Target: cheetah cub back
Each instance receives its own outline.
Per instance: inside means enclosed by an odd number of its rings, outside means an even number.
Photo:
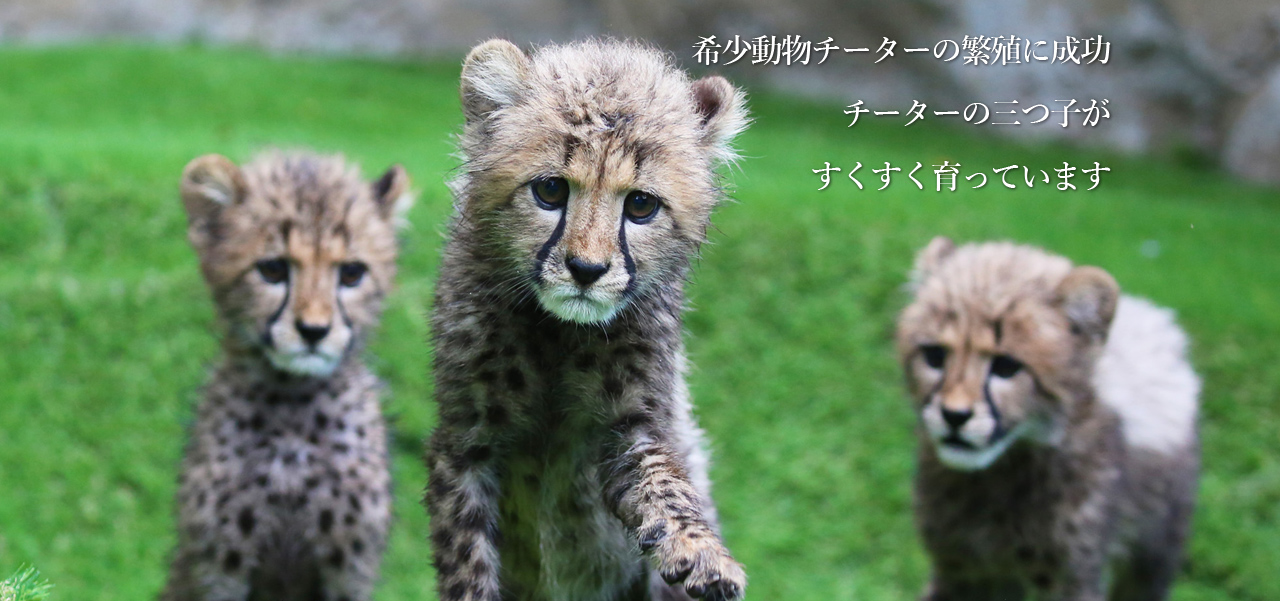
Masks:
[[[1115,280],[1100,268],[1079,266],[1035,248],[1000,242],[956,247],[946,238],[937,238],[919,255],[913,281],[914,299],[898,319],[897,345],[919,416],[919,466],[915,486],[917,522],[934,567],[925,600],[1039,599],[1084,601],[1157,601],[1165,599],[1178,569],[1192,511],[1198,470],[1197,404],[1199,381],[1185,357],[1187,342],[1170,311],[1120,293]]]
[[[454,187],[458,210],[445,248],[434,307],[435,383],[440,419],[430,442],[427,500],[441,601],[555,600],[735,599],[745,590],[745,575],[722,542],[711,497],[702,437],[690,410],[681,327],[686,272],[708,228],[711,211],[723,195],[716,169],[733,156],[729,141],[746,125],[743,95],[720,76],[691,80],[658,51],[631,43],[596,41],[541,48],[530,56],[506,41],[490,41],[473,49],[463,65],[461,93],[466,122],[460,145],[465,161]]]
[[[170,601],[305,600],[358,601],[370,598],[386,539],[391,505],[384,422],[380,408],[381,383],[358,359],[364,337],[377,323],[383,297],[392,286],[397,252],[395,222],[407,199],[407,176],[398,165],[371,184],[341,158],[299,154],[267,154],[240,168],[221,156],[207,155],[190,162],[182,177],[182,198],[189,217],[188,237],[198,255],[222,328],[223,357],[205,388],[183,462],[178,495],[178,546],[163,599]]]

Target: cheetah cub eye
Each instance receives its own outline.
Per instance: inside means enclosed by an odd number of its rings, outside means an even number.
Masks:
[[[289,269],[288,262],[282,258],[263,259],[256,263],[256,267],[263,280],[269,284],[276,284],[283,283],[288,279],[289,273]]]
[[[564,208],[568,201],[570,192],[568,183],[564,178],[556,177],[537,179],[531,185],[532,195],[539,207],[548,210],[558,210]]]
[[[637,224],[649,223],[656,215],[660,206],[657,197],[642,191],[633,191],[627,195],[624,201],[624,212],[630,221]]]

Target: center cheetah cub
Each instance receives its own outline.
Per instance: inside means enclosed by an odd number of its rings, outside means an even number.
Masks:
[[[917,258],[914,301],[903,311],[898,326],[898,347],[920,415],[919,467],[916,482],[917,521],[933,564],[933,578],[925,599],[932,601],[1022,600],[1028,592],[1040,600],[1101,601],[1157,601],[1165,599],[1178,568],[1194,502],[1198,465],[1196,421],[1199,381],[1185,358],[1186,339],[1170,312],[1139,299],[1120,295],[1116,282],[1101,268],[1074,266],[1066,259],[1029,247],[996,242],[955,247],[949,239],[937,238]]]
[[[692,81],[659,52],[631,43],[596,41],[542,48],[530,57],[507,41],[489,41],[470,51],[463,68],[460,90],[467,123],[461,139],[464,172],[455,184],[458,210],[445,248],[434,307],[435,381],[440,419],[429,445],[427,500],[441,601],[555,600],[734,599],[743,595],[746,576],[720,539],[701,434],[691,413],[681,326],[686,273],[709,225],[710,213],[722,196],[716,168],[734,156],[728,144],[746,123],[743,95],[720,76]]]
[[[179,544],[163,600],[172,601],[362,601],[370,598],[386,539],[391,503],[384,423],[380,408],[381,384],[357,357],[365,334],[376,325],[383,297],[393,283],[397,250],[394,225],[407,197],[407,176],[398,165],[370,184],[339,157],[271,154],[240,168],[221,156],[209,155],[191,161],[182,177],[182,198],[189,216],[189,238],[198,255],[224,330],[224,357],[205,390],[183,463],[178,498]]]

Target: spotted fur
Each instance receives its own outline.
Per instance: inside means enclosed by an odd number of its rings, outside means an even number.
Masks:
[[[362,601],[370,598],[386,540],[391,504],[384,421],[380,409],[381,384],[357,357],[366,332],[376,325],[383,297],[392,285],[396,260],[395,221],[406,197],[407,177],[397,165],[371,185],[340,157],[269,153],[241,169],[221,156],[202,156],[186,166],[181,191],[189,218],[189,239],[196,250],[222,324],[224,356],[204,392],[182,466],[178,499],[178,546],[163,601]]]
[[[897,339],[910,390],[920,412],[919,468],[916,480],[916,512],[924,543],[933,561],[933,578],[924,598],[931,601],[1022,599],[1089,601],[1159,601],[1165,599],[1178,569],[1193,507],[1198,468],[1198,444],[1195,425],[1199,381],[1185,358],[1185,338],[1168,312],[1140,299],[1122,297],[1113,278],[1099,268],[1073,266],[1069,260],[1029,247],[995,242],[957,247],[940,237],[921,253],[913,280],[914,299],[899,318]]]
[[[454,187],[458,206],[443,257],[434,309],[435,385],[440,417],[429,447],[427,503],[441,601],[684,599],[735,599],[743,594],[746,576],[720,539],[701,434],[691,414],[681,327],[685,276],[722,194],[716,168],[733,156],[729,141],[747,124],[742,94],[719,76],[692,81],[655,50],[624,42],[596,41],[542,48],[530,56],[506,41],[490,41],[472,49],[463,67],[461,92],[466,122],[460,145],[465,161]],[[660,200],[656,213],[634,220],[626,211],[638,191]],[[555,177],[568,186],[563,205],[549,204],[534,191]]]

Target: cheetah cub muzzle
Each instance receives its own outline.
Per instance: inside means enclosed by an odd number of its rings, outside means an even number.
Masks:
[[[1115,280],[1101,268],[1081,266],[1031,247],[996,242],[955,247],[949,239],[937,238],[918,257],[913,281],[914,299],[899,318],[897,344],[919,415],[919,466],[915,486],[917,522],[933,565],[932,581],[923,599],[931,601],[977,601],[1035,599],[1070,601],[1159,601],[1166,598],[1178,568],[1193,508],[1199,460],[1196,420],[1200,382],[1185,358],[1187,342],[1169,310],[1120,294]]]
[[[692,81],[658,51],[630,43],[595,41],[543,48],[530,56],[506,41],[490,41],[471,50],[462,69],[461,95],[466,121],[460,144],[465,161],[454,185],[457,208],[443,256],[434,307],[435,387],[440,415],[428,452],[429,484],[426,496],[441,601],[553,600],[736,599],[744,592],[746,577],[721,540],[710,492],[702,435],[691,414],[681,330],[685,276],[708,228],[711,211],[723,195],[716,169],[734,157],[729,142],[747,124],[743,94],[719,76]]]
[[[204,393],[182,466],[178,498],[179,542],[164,601],[326,600],[361,601],[370,598],[387,536],[391,504],[384,422],[380,409],[381,384],[357,357],[366,333],[375,327],[384,295],[391,287],[395,273],[397,216],[407,202],[407,176],[398,165],[371,184],[339,157],[268,154],[241,168],[221,156],[209,155],[191,161],[182,177],[182,198],[189,217],[188,236],[197,253],[222,326],[224,355]]]

